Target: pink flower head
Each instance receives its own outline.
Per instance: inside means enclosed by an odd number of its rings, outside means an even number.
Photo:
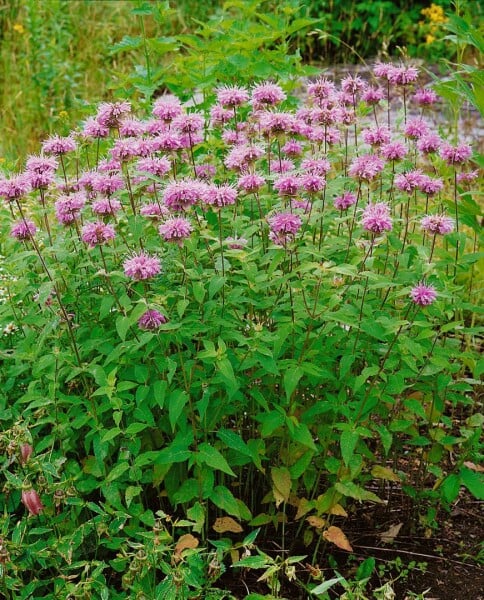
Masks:
[[[116,174],[100,173],[94,175],[91,182],[92,188],[94,191],[110,196],[116,192],[124,187],[124,182],[121,176]]]
[[[356,204],[357,198],[355,194],[346,190],[341,196],[335,197],[333,203],[335,207],[339,210],[343,211],[348,209],[352,205]]]
[[[267,219],[271,230],[269,236],[270,239],[276,244],[285,246],[294,236],[299,230],[302,224],[300,216],[293,213],[278,213]]]
[[[51,173],[56,171],[58,164],[57,160],[53,157],[48,157],[31,155],[27,158],[26,165],[26,171],[33,173],[41,174],[49,172]]]
[[[446,216],[441,214],[442,215],[427,215],[421,219],[421,226],[422,230],[435,235],[439,234],[444,235],[452,232],[454,228],[454,223],[452,219]]]
[[[356,75],[356,76],[349,75],[341,80],[341,87],[344,92],[348,94],[355,95],[359,94],[365,87],[365,83],[363,79]]]
[[[286,142],[281,149],[282,152],[288,156],[299,156],[302,152],[303,148],[301,143],[296,140],[292,139]]]
[[[366,206],[363,212],[362,224],[364,229],[373,233],[380,233],[384,231],[390,231],[392,228],[392,220],[390,216],[390,210],[388,204],[384,203],[377,203],[373,204],[371,203]]]
[[[120,161],[120,162],[129,160],[137,155],[137,140],[132,138],[123,138],[119,139],[116,139],[113,145],[110,150],[110,153],[113,159]]]
[[[210,112],[210,116],[211,122],[213,126],[226,125],[224,124],[229,123],[234,116],[233,110],[230,110],[218,104],[216,104],[211,107]]]
[[[230,169],[242,171],[251,165],[264,154],[264,150],[258,146],[250,144],[241,144],[243,145],[238,145],[232,148],[227,155],[224,161],[225,166]]]
[[[69,152],[76,150],[77,144],[75,140],[71,136],[63,137],[57,135],[53,135],[43,142],[42,146],[42,150],[47,154],[58,155],[58,156],[63,155]]]
[[[371,155],[363,155],[354,159],[349,169],[349,175],[356,178],[369,181],[373,179],[383,170],[384,164],[383,160],[376,155],[369,154]]]
[[[178,98],[169,96],[170,97],[161,97],[156,100],[153,107],[152,113],[161,120],[166,123],[171,123],[171,121],[182,114],[183,110],[182,106]]]
[[[216,92],[217,100],[221,106],[226,107],[231,107],[231,108],[239,106],[243,104],[249,100],[249,93],[245,88],[237,86],[224,86],[217,89]]]
[[[55,172],[53,171],[36,172],[27,170],[24,174],[27,178],[30,184],[31,189],[47,189],[49,185],[55,182]]]
[[[307,92],[309,96],[319,100],[324,100],[332,97],[336,90],[334,82],[324,77],[322,77],[313,82],[309,83],[307,87]]]
[[[97,215],[113,216],[120,211],[122,207],[121,203],[117,200],[112,198],[102,198],[98,200],[92,202],[92,212]]]
[[[399,161],[404,158],[408,151],[406,145],[398,141],[390,142],[381,146],[381,154],[386,160],[391,161]]]
[[[29,239],[34,236],[37,231],[37,228],[34,222],[30,220],[22,220],[12,225],[10,232],[11,237],[21,241]]]
[[[362,95],[362,99],[369,105],[375,105],[385,98],[385,94],[384,90],[380,87],[376,87],[368,86],[364,91]]]
[[[237,186],[242,189],[246,192],[255,192],[259,190],[265,183],[265,178],[260,175],[256,173],[245,173],[238,179]]]
[[[373,72],[376,77],[385,79],[389,80],[391,72],[395,68],[393,64],[387,63],[377,62],[374,67]]]
[[[457,174],[457,182],[460,183],[469,183],[473,181],[479,177],[479,171],[477,170],[472,170],[474,171],[464,172]]]
[[[96,119],[100,125],[106,128],[117,128],[125,115],[131,112],[131,105],[129,101],[118,101],[120,102],[108,103],[101,103],[98,107]]]
[[[293,209],[297,210],[301,210],[305,213],[309,213],[311,211],[312,205],[310,201],[308,200],[296,200],[292,199],[290,204]]]
[[[288,173],[294,170],[295,166],[292,160],[286,159],[282,159],[276,161],[271,164],[271,169],[273,173],[278,173],[282,174],[284,173]]]
[[[382,144],[386,144],[390,142],[391,137],[389,129],[385,126],[381,126],[363,130],[362,134],[364,142],[373,146],[381,146]]]
[[[209,180],[215,176],[216,170],[215,166],[209,163],[200,164],[195,166],[195,173],[198,178],[205,180]]]
[[[300,187],[301,183],[299,176],[293,175],[284,175],[277,178],[274,182],[274,189],[276,189],[281,196],[296,196]]]
[[[432,89],[428,88],[420,88],[414,93],[413,99],[418,106],[430,106],[434,104],[438,101],[438,97],[436,93]]]
[[[104,244],[115,238],[115,231],[112,226],[99,221],[95,222],[90,222],[83,226],[81,233],[81,238],[88,246],[92,248],[98,245]]]
[[[158,232],[166,242],[175,242],[181,247],[184,239],[188,238],[193,230],[193,227],[187,219],[179,217],[175,217],[167,220],[159,226]]]
[[[22,502],[32,516],[36,516],[40,514],[44,508],[44,507],[37,492],[30,486],[29,486],[22,490],[21,498]]]
[[[281,102],[286,99],[286,95],[279,85],[270,83],[257,84],[253,89],[251,95],[253,107],[257,110],[269,106],[273,106]]]
[[[417,142],[417,149],[424,154],[429,154],[437,151],[440,147],[442,143],[442,140],[439,135],[429,132],[419,138]]]
[[[131,117],[129,118],[125,118],[120,122],[119,127],[119,134],[124,137],[134,137],[142,135],[144,132],[144,124],[138,119]]]
[[[69,195],[60,197],[55,203],[55,207],[56,217],[59,222],[64,225],[68,225],[76,221],[79,217],[81,211],[85,204],[86,200],[85,196],[83,192],[79,192]]]
[[[153,278],[161,272],[161,264],[159,259],[155,256],[153,256],[141,251],[140,253],[136,254],[124,261],[123,266],[125,275],[137,281]]]
[[[472,149],[470,145],[466,144],[462,144],[455,146],[445,143],[440,149],[439,153],[442,159],[449,165],[456,165],[465,163],[472,155]]]
[[[326,185],[326,180],[324,176],[309,173],[304,175],[300,176],[300,184],[305,191],[309,194],[315,194],[323,190]]]
[[[427,285],[421,282],[411,290],[410,295],[411,298],[414,303],[420,306],[427,306],[431,304],[436,300],[437,296],[436,290],[433,286]]]
[[[185,211],[204,197],[206,187],[205,183],[198,180],[189,179],[169,183],[165,189],[163,195],[164,204],[172,211]]]
[[[235,204],[237,197],[237,191],[235,187],[227,184],[217,185],[213,184],[206,187],[203,200],[205,204],[220,208],[226,206]]]
[[[393,67],[390,71],[388,75],[388,79],[392,84],[397,85],[407,85],[415,82],[418,78],[419,73],[417,68],[413,67],[405,67]]]
[[[405,136],[411,139],[419,139],[428,134],[429,132],[429,126],[427,122],[420,118],[415,118],[408,120],[405,126],[404,131]]]
[[[143,330],[152,331],[157,329],[163,324],[167,323],[167,318],[163,314],[156,310],[152,309],[144,312],[138,320],[138,327]]]
[[[162,132],[151,140],[151,143],[153,151],[173,152],[182,148],[181,138],[179,134],[175,132],[170,130],[171,131]]]
[[[19,175],[14,176],[9,179],[0,179],[0,196],[2,196],[9,202],[16,200],[27,194],[31,188],[29,176],[24,173]]]
[[[165,206],[161,206],[157,203],[149,203],[144,205],[140,209],[140,213],[142,216],[156,220],[162,217],[166,217],[171,213]]]
[[[420,186],[425,177],[421,170],[416,169],[406,173],[400,174],[395,177],[395,185],[399,190],[404,191],[408,193],[412,192]]]
[[[441,179],[437,179],[431,178],[426,175],[422,175],[420,182],[418,186],[421,192],[429,196],[432,196],[438,193],[444,188],[444,184]]]
[[[170,161],[165,157],[159,157],[155,158],[145,158],[139,159],[136,163],[136,167],[138,171],[150,173],[158,177],[163,177],[166,173],[170,171],[171,167]]]
[[[89,117],[84,123],[81,131],[81,135],[85,138],[101,139],[109,136],[110,131],[109,127],[101,124],[96,117]]]
[[[319,175],[324,176],[329,172],[331,168],[331,164],[327,159],[323,158],[305,158],[301,163],[301,169],[306,171],[307,173]]]
[[[196,112],[188,114],[182,114],[177,117],[173,120],[173,127],[180,132],[186,134],[198,134],[204,125],[204,119],[202,115]]]
[[[277,135],[283,133],[290,133],[293,131],[294,123],[294,117],[291,113],[283,112],[275,112],[265,111],[260,114],[260,122],[262,131],[267,134]]]

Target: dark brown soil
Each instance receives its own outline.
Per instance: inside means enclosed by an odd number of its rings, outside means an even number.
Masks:
[[[425,600],[484,600],[484,503],[475,500],[466,493],[455,503],[451,512],[441,512],[436,519],[439,524],[438,529],[412,524],[409,519],[409,508],[405,501],[396,507],[395,500],[383,510],[380,506],[370,509],[358,510],[347,518],[334,522],[346,533],[354,553],[340,551],[330,544],[321,544],[316,560],[326,580],[333,578],[336,570],[350,581],[354,580],[357,568],[366,558],[373,557],[376,562],[376,568],[370,582],[364,587],[366,598],[374,598],[373,591],[389,582],[395,593],[394,600],[409,600],[425,592]],[[264,571],[248,571],[236,574],[230,567],[223,578],[216,583],[218,587],[230,589],[236,598],[242,600],[248,593],[270,594],[267,583],[256,581]],[[307,559],[296,566],[297,579],[304,582],[311,581],[308,565],[312,560],[314,548],[295,544],[290,555],[307,555]],[[278,597],[290,600],[305,600],[314,599],[296,583],[290,583],[282,573],[279,578],[283,585]],[[283,555],[269,540],[258,539],[258,546],[273,557]],[[383,542],[381,534],[401,522],[402,527],[392,542]],[[340,598],[345,591],[339,584],[331,589],[331,598]]]

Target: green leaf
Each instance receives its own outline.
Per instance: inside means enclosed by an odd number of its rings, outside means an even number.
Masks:
[[[480,500],[484,500],[484,480],[482,476],[478,473],[466,467],[463,467],[460,472],[460,476],[462,484],[471,492],[476,499]]]
[[[120,429],[118,427],[111,429],[106,432],[101,439],[101,442],[105,442],[109,441],[113,439],[122,433]]]
[[[311,590],[311,593],[317,595],[321,595],[325,593],[332,587],[335,585],[339,584],[340,582],[344,581],[344,577],[337,577],[339,578],[334,578],[326,581],[320,584]]]
[[[204,463],[213,468],[221,471],[230,475],[235,476],[235,474],[230,467],[226,460],[217,449],[205,442],[198,446],[198,451],[195,455],[195,459],[198,462]]]
[[[452,474],[446,477],[442,485],[442,491],[445,499],[448,503],[452,503],[457,497],[459,493],[461,483],[460,478],[457,474]]]
[[[242,519],[242,517],[238,502],[230,491],[224,486],[216,486],[213,490],[209,497],[212,502],[219,508],[223,510],[228,514]]]
[[[301,367],[297,366],[296,367],[292,367],[287,370],[284,376],[284,381],[283,383],[286,394],[286,398],[289,403],[292,396],[301,378],[305,374]]]
[[[137,496],[140,495],[143,489],[141,486],[129,486],[126,488],[125,495],[125,499],[126,505],[129,509],[130,504],[131,504],[133,499]]]
[[[127,435],[133,435],[138,433],[142,431],[148,427],[148,424],[142,423],[132,423],[126,428],[125,433]]]
[[[171,425],[172,431],[174,431],[179,418],[183,410],[189,399],[188,395],[185,391],[181,390],[175,390],[170,396],[168,401],[169,405],[168,409],[170,425]]]
[[[340,493],[344,496],[353,498],[359,501],[363,501],[366,500],[378,503],[384,502],[377,496],[372,492],[368,491],[352,482],[337,482],[334,487]]]
[[[130,466],[128,462],[121,462],[116,465],[110,470],[108,472],[106,479],[107,482],[112,482],[119,478],[124,473],[130,468]]]
[[[359,435],[356,431],[346,430],[341,434],[340,443],[343,461],[347,467],[348,465],[352,456],[353,456],[354,450],[359,439]]]

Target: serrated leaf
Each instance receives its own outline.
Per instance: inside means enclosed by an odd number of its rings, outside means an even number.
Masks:
[[[218,450],[209,444],[204,442],[198,446],[198,451],[195,455],[197,461],[200,461],[215,469],[219,470],[230,475],[235,476],[235,474],[226,460]]]
[[[381,479],[390,481],[401,482],[400,477],[392,471],[392,469],[378,465],[374,465],[371,470],[372,476],[377,479]]]
[[[180,390],[176,390],[169,396],[169,404],[168,411],[170,424],[173,432],[177,422],[184,408],[188,401],[188,394],[184,391]]]
[[[480,500],[484,500],[484,481],[482,476],[478,473],[463,466],[460,473],[461,483],[467,488],[476,499]]]
[[[285,467],[271,468],[271,475],[273,483],[273,487],[272,490],[274,495],[276,506],[277,508],[283,502],[288,502],[292,484],[289,470]]]
[[[334,526],[330,526],[330,527],[322,533],[323,537],[328,541],[334,544],[338,547],[351,553],[353,550],[346,536],[342,530],[338,527]]]
[[[130,467],[129,463],[125,462],[121,462],[123,463],[119,463],[112,468],[108,473],[106,479],[107,482],[111,482],[117,479],[127,471]]]
[[[125,493],[125,497],[126,505],[129,509],[129,507],[132,502],[132,500],[142,492],[142,487],[140,486],[127,486]]]
[[[357,443],[359,439],[359,434],[355,431],[347,430],[342,432],[340,440],[341,451],[343,460],[347,467],[352,457]]]
[[[173,558],[174,563],[179,563],[182,558],[182,552],[187,549],[193,549],[197,548],[199,544],[199,540],[191,534],[183,534],[179,539],[175,547]]]
[[[358,486],[352,482],[337,482],[334,487],[338,492],[347,497],[351,497],[357,500],[361,501],[368,500],[374,502],[381,503],[383,502],[377,495]]]

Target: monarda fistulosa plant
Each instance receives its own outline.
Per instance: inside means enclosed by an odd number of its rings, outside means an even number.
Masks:
[[[20,174],[5,174],[0,181],[4,222],[11,222],[9,239],[4,240],[2,387],[2,500],[9,557],[26,565],[24,584],[69,571],[72,561],[97,561],[95,587],[108,572],[125,573],[120,588],[135,590],[149,576],[155,585],[169,576],[148,561],[187,528],[193,533],[175,548],[175,557],[216,535],[251,527],[275,527],[285,550],[287,527],[296,525],[298,539],[306,523],[303,516],[343,515],[350,502],[384,502],[392,486],[402,487],[412,497],[452,503],[462,484],[478,494],[475,473],[463,464],[475,450],[479,420],[472,412],[472,386],[479,367],[471,343],[475,332],[472,302],[477,255],[478,211],[471,191],[477,177],[468,143],[450,144],[433,131],[431,113],[438,99],[430,89],[417,89],[418,71],[413,67],[377,64],[372,83],[351,75],[338,83],[323,77],[309,83],[296,109],[290,109],[282,86],[264,81],[248,89],[234,85],[217,88],[206,116],[169,95],[155,99],[150,115],[136,116],[128,100],[101,104],[96,112],[67,137],[50,136]],[[29,529],[36,518],[48,549],[25,555],[25,544],[35,551],[40,540]],[[303,533],[306,545],[326,527],[322,519]],[[457,434],[453,414],[465,410],[469,412]],[[402,111],[385,110],[399,99]],[[450,452],[460,456],[456,462],[445,460]]]

